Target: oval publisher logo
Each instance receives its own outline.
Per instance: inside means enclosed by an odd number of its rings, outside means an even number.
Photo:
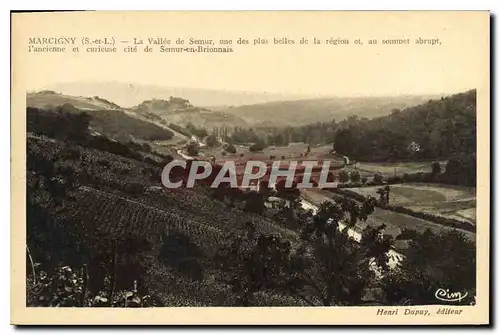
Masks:
[[[468,292],[463,293],[461,292],[452,292],[451,293],[449,289],[444,289],[440,288],[436,290],[435,295],[436,298],[442,301],[451,302],[458,302],[465,298],[468,294]]]

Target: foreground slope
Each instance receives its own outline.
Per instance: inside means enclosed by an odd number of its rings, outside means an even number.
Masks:
[[[127,259],[119,260],[119,265],[134,259],[134,272],[129,267],[117,268],[117,278],[121,278],[116,288],[130,288],[134,279],[148,292],[152,292],[167,306],[222,306],[235,305],[230,299],[231,293],[229,287],[220,278],[211,260],[219,245],[244,231],[243,227],[248,222],[254,223],[258,231],[277,235],[291,241],[298,239],[294,232],[280,227],[265,217],[251,214],[236,208],[229,208],[223,202],[215,201],[205,189],[184,189],[169,191],[162,189],[159,178],[161,170],[160,166],[77,145],[37,136],[28,135],[28,186],[36,182],[36,176],[41,173],[46,161],[56,162],[61,171],[71,170],[77,183],[65,199],[63,208],[52,209],[48,204],[51,231],[44,231],[55,238],[60,230],[77,238],[76,242],[81,250],[90,249],[90,256],[117,241],[141,241],[138,248],[126,252]],[[289,296],[264,296],[259,299],[263,305],[301,305]],[[30,200],[43,205],[43,193],[36,188],[27,194]],[[45,254],[40,245],[31,245],[33,257],[39,262],[43,262]],[[49,247],[67,250],[74,248],[69,239],[65,238],[58,243],[52,243]],[[34,232],[32,227],[41,217],[28,214],[28,235]],[[173,256],[166,259],[161,256],[166,247]],[[54,258],[55,250],[48,255]],[[191,248],[197,251],[190,253]]]

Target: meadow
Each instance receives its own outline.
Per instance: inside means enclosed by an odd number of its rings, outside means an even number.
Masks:
[[[380,174],[385,177],[399,176],[400,177],[404,175],[405,173],[409,174],[418,173],[427,173],[431,172],[432,161],[416,161],[412,162],[408,161],[409,162],[379,162],[375,163],[371,162],[357,162],[353,167],[349,169],[351,171],[355,169],[359,171],[361,176],[371,177],[376,173]],[[446,161],[439,161],[442,171],[446,165]]]
[[[404,214],[395,212],[380,208],[376,208],[374,213],[368,217],[367,221],[358,221],[354,230],[361,231],[369,226],[377,226],[383,224],[386,226],[384,232],[396,238],[403,232],[403,229],[411,229],[421,233],[428,229],[435,233],[450,231],[454,230],[454,228],[449,227]],[[332,194],[326,191],[320,190],[304,190],[301,195],[307,200],[315,204],[319,204],[324,201],[333,201]],[[404,254],[404,251],[407,247],[407,240],[395,240],[395,248]],[[468,239],[475,242],[475,233],[463,230],[460,230]],[[363,195],[372,195],[372,188],[374,191],[378,188],[365,187],[357,190],[369,190]]]
[[[390,185],[390,205],[402,206],[416,211],[428,213],[448,218],[456,219],[469,222],[475,225],[476,219],[476,198],[475,189],[470,187],[439,184],[413,183],[400,184]],[[380,187],[370,187],[350,188],[349,190],[365,196],[378,197],[377,191]]]

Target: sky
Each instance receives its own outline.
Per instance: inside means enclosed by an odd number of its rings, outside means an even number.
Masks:
[[[176,12],[134,13],[108,12],[21,14],[13,18],[13,64],[19,68],[12,78],[22,80],[27,90],[36,90],[55,83],[81,81],[109,81],[173,87],[186,87],[241,91],[317,95],[349,96],[452,93],[485,86],[490,78],[485,63],[489,63],[489,18],[487,12],[391,12],[312,12],[194,12],[188,13]],[[233,44],[233,53],[128,53],[122,51],[115,53],[27,53],[28,38],[53,37],[100,38],[115,38],[115,41],[163,37],[173,40],[177,38],[214,39],[218,45],[219,39],[249,39],[250,45]],[[412,42],[417,38],[440,39],[441,45],[381,45],[382,39],[409,38]],[[299,40],[303,37],[309,39],[309,44],[277,45],[273,43],[274,38]],[[350,45],[326,45],[325,39],[350,39]],[[266,45],[253,45],[254,38],[263,38],[272,41]],[[379,39],[379,45],[368,45],[368,39]],[[313,45],[313,38],[321,40],[323,44]],[[116,44],[119,50],[130,44]],[[364,45],[353,44],[359,38]]]

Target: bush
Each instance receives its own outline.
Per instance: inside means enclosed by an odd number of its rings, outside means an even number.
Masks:
[[[398,184],[402,182],[403,180],[403,178],[399,176],[392,176],[388,178],[387,181],[388,184]]]
[[[339,181],[342,183],[347,183],[349,180],[349,173],[347,171],[343,170],[342,169],[339,173]]]
[[[249,151],[252,152],[259,152],[263,150],[264,150],[265,146],[264,143],[259,141],[249,147]]]
[[[362,177],[361,180],[362,183],[365,184],[367,183],[367,177]]]
[[[433,176],[434,175],[439,175],[441,172],[441,167],[439,163],[440,162],[433,162],[431,166]]]
[[[350,177],[351,181],[354,183],[358,183],[360,180],[361,179],[359,171],[355,170],[351,172]]]
[[[381,174],[377,173],[375,175],[374,173],[373,179],[374,185],[382,185],[383,183],[383,176]]]
[[[234,154],[237,152],[236,148],[233,144],[229,143],[226,143],[224,146],[224,150],[229,153]]]
[[[194,142],[191,142],[186,145],[186,152],[187,152],[189,156],[197,156],[199,152],[199,148],[198,144]]]
[[[212,148],[218,145],[219,143],[215,135],[210,135],[205,138],[205,142],[207,146]]]
[[[442,177],[443,181],[452,184],[470,186],[476,186],[476,157],[475,153],[470,155],[460,155],[449,160],[446,166],[446,170]]]

